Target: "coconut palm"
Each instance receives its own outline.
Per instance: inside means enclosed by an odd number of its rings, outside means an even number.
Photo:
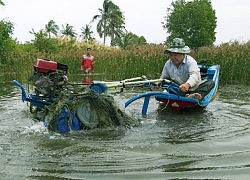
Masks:
[[[120,39],[124,34],[125,29],[124,22],[124,18],[121,12],[122,11],[115,11],[109,15],[111,15],[111,20],[107,27],[108,30],[107,35],[111,37],[111,46],[114,46],[114,39],[117,38],[115,39]],[[121,17],[123,18],[118,18]]]
[[[127,46],[128,48],[131,44],[132,46],[134,41],[134,37],[131,32],[125,31],[127,32],[123,34],[121,38],[115,38],[114,40],[114,44],[118,46],[123,49],[127,49]]]
[[[5,6],[4,2],[1,0],[0,1],[0,5]]]
[[[51,34],[54,34],[56,36],[57,35],[59,30],[59,26],[54,22],[56,21],[51,20],[48,22],[49,23],[45,25],[45,31],[48,33],[49,37],[50,38],[51,38]]]
[[[119,7],[116,5],[110,0],[104,0],[103,5],[103,9],[99,8],[98,9],[100,14],[94,16],[92,21],[99,19],[98,23],[97,24],[97,31],[101,39],[103,36],[104,40],[104,45],[107,36],[111,36],[111,38],[112,39],[114,39],[114,36],[112,36],[116,33],[118,37],[119,35],[119,34],[117,30],[121,30],[123,28],[124,22],[124,18],[122,13]]]
[[[73,26],[71,26],[68,24],[66,24],[65,28],[63,24],[62,26],[63,30],[61,30],[61,33],[64,35],[62,36],[76,37],[77,33],[76,33],[74,29],[73,31]]]
[[[142,36],[136,36],[138,35],[131,33],[133,32],[128,32],[126,29],[125,32],[120,38],[116,37],[114,40],[114,45],[116,45],[124,49],[128,49],[130,46],[135,45],[143,45],[147,44],[147,43],[146,39]]]
[[[86,24],[86,26],[84,27],[82,27],[81,32],[80,38],[81,36],[84,41],[89,41],[94,39],[93,35],[92,37],[93,31],[91,31],[91,25],[90,24]]]

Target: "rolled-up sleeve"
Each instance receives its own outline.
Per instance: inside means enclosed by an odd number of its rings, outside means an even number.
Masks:
[[[194,90],[200,85],[201,79],[200,74],[200,70],[198,66],[196,61],[192,58],[189,55],[189,59],[190,58],[188,62],[189,66],[188,65],[189,69],[189,77],[187,81],[187,83],[189,83],[191,87],[190,90]]]
[[[200,83],[200,77],[199,79],[200,75],[199,72],[195,71],[193,71],[189,73],[190,75],[189,80],[188,78],[187,83],[189,83],[192,89],[193,88],[198,87]]]

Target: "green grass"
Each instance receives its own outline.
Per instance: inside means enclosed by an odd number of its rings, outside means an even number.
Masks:
[[[164,54],[165,47],[162,45],[147,45],[134,47],[129,50],[122,50],[110,47],[106,47],[96,45],[92,46],[92,54],[95,58],[96,63],[95,68],[95,73],[101,73],[100,80],[106,79],[113,80],[118,80],[145,75],[151,78],[159,78],[164,64],[168,59],[168,55]],[[236,41],[229,43],[225,43],[218,46],[203,47],[196,51],[191,51],[190,55],[194,57],[199,63],[212,64],[219,64],[221,67],[220,84],[239,84],[250,85],[250,44],[241,44]],[[73,74],[81,74],[80,67],[80,63],[81,57],[87,50],[81,46],[75,45],[59,53],[52,53],[48,54],[44,53],[30,53],[21,51],[10,54],[9,61],[7,64],[0,64],[0,73],[5,73],[11,78],[21,81],[26,81],[33,73],[35,60],[39,58],[41,59],[45,58],[68,65],[69,67],[69,76],[71,81],[74,81]]]

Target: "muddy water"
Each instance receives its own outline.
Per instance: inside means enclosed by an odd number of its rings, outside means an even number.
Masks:
[[[250,178],[250,105],[249,101],[250,87],[223,86],[219,88],[218,94],[212,103],[204,109],[187,110],[178,113],[174,112],[155,101],[151,98],[147,117],[141,116],[142,101],[133,102],[125,111],[129,114],[139,119],[141,125],[128,130],[118,129],[98,129],[90,131],[82,131],[65,134],[60,134],[53,132],[49,132],[44,128],[43,123],[34,120],[28,110],[27,104],[21,101],[21,90],[11,82],[0,84],[0,179],[101,179],[156,179],[238,179],[242,180]],[[136,94],[132,90],[128,92],[114,95],[117,105],[122,108],[125,101]]]

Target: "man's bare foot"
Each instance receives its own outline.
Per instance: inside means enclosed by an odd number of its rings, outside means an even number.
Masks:
[[[186,97],[189,98],[194,98],[199,100],[203,99],[202,98],[201,94],[197,93],[192,93],[194,94],[186,94]]]

